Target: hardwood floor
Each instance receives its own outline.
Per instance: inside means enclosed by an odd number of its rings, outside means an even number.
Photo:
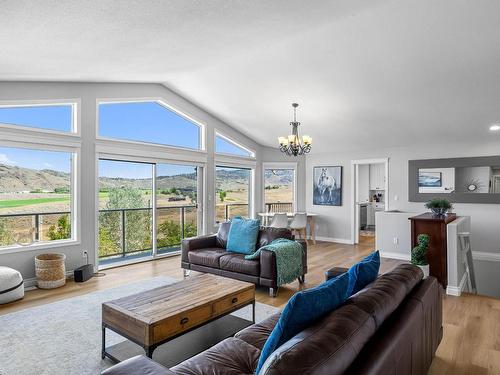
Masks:
[[[466,294],[460,297],[446,296],[444,300],[444,337],[431,368],[429,374],[434,375],[495,375],[500,374],[500,300],[486,297]],[[182,271],[180,267],[180,255],[159,260],[105,270],[105,276],[94,278],[85,283],[75,283],[69,280],[66,286],[50,291],[36,289],[28,292],[22,301],[0,306],[0,315],[96,291],[115,287],[157,276],[168,276],[182,280]],[[294,282],[280,289],[276,298],[269,297],[267,288],[257,288],[256,297],[259,302],[282,308],[293,293],[302,288],[309,288],[324,281],[324,272],[334,266],[350,266],[371,252],[374,247],[374,237],[361,237],[361,243],[355,246],[334,243],[322,242],[309,246],[308,257],[308,272],[304,286]],[[386,272],[402,262],[395,260],[382,258],[381,272]]]

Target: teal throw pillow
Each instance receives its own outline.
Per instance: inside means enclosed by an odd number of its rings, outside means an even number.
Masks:
[[[287,341],[322,317],[335,309],[347,300],[349,277],[347,273],[344,273],[313,288],[297,292],[288,302],[283,310],[279,320],[265,343],[260,355],[257,367],[255,374],[258,374],[268,357],[278,348]]]
[[[247,219],[239,217],[234,217],[231,222],[231,226],[229,230],[228,239],[226,247],[227,251],[244,254],[253,254],[256,250],[256,246],[260,225],[260,221],[257,219]]]
[[[379,251],[376,251],[366,257],[362,260],[354,265],[349,269],[347,273],[349,276],[349,296],[353,295],[371,283],[377,278],[380,266],[380,258]]]

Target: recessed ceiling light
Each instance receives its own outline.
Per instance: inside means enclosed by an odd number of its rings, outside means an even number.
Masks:
[[[494,124],[490,126],[489,130],[492,131],[499,131],[500,129],[500,124]]]

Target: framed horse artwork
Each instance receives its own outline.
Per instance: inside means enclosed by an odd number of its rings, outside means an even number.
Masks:
[[[342,166],[317,166],[313,168],[313,204],[315,205],[342,206]]]

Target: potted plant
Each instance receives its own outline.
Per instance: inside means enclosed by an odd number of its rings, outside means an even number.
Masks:
[[[429,276],[429,265],[427,259],[427,255],[429,243],[429,235],[425,234],[419,234],[417,238],[418,245],[412,249],[411,254],[411,264],[415,265],[421,268],[423,272],[425,277]]]
[[[427,203],[426,202],[425,207],[431,210],[434,215],[438,216],[442,216],[449,212],[453,207],[453,206],[448,200],[444,199],[433,199]]]

